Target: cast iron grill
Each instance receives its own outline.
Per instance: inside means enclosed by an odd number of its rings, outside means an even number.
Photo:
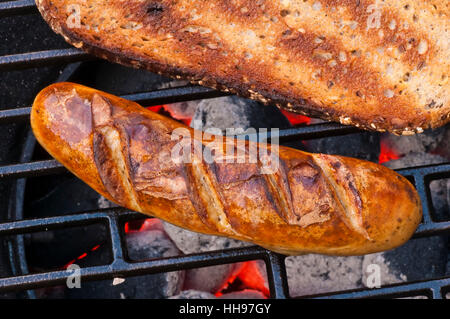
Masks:
[[[27,178],[45,175],[56,175],[66,172],[65,168],[55,160],[31,161],[30,150],[34,149],[35,141],[31,131],[23,146],[23,155],[19,163],[0,167],[0,180],[12,178],[15,182],[15,192],[10,200],[15,201],[14,212],[8,222],[0,223],[0,236],[9,236],[13,239],[9,249],[15,253],[12,259],[15,271],[14,277],[0,278],[0,291],[27,291],[28,297],[35,297],[32,290],[41,287],[64,284],[69,274],[64,270],[32,274],[28,272],[23,245],[23,235],[27,233],[94,224],[104,224],[109,231],[109,241],[112,252],[113,260],[111,264],[81,268],[82,280],[98,280],[171,271],[259,259],[266,262],[271,298],[289,298],[287,277],[284,262],[285,257],[256,246],[193,254],[140,262],[128,262],[124,256],[123,223],[143,216],[122,208],[113,208],[45,218],[23,219],[23,200]],[[423,204],[423,221],[413,237],[441,235],[450,231],[450,221],[437,222],[431,217],[432,205],[429,185],[431,181],[450,177],[450,163],[433,165],[397,170],[412,181],[417,189]],[[67,64],[57,81],[68,81],[83,62],[94,58],[76,49],[70,48],[10,55],[0,57],[0,71],[8,71],[57,64]],[[420,294],[435,299],[441,299],[450,288],[450,277],[424,281],[406,283],[388,286],[378,289],[364,289],[312,296],[319,298],[361,298],[411,296]],[[198,86],[184,86],[121,96],[147,106],[218,97],[227,94],[207,88]],[[280,143],[292,140],[302,140],[356,133],[358,129],[333,123],[324,123],[280,130]],[[36,12],[36,8],[33,0],[18,0],[0,3],[0,17]],[[0,124],[13,123],[29,120],[30,107],[13,108],[0,111]]]

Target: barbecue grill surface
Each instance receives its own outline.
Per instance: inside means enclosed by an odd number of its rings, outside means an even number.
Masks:
[[[0,170],[0,191],[8,200],[1,200],[0,209],[9,212],[9,216],[0,220],[0,235],[8,238],[9,247],[0,247],[0,257],[11,265],[4,269],[0,267],[0,291],[5,297],[12,296],[11,291],[18,292],[19,297],[36,298],[32,289],[66,283],[68,273],[64,270],[29,274],[24,248],[23,235],[27,233],[95,224],[102,224],[107,231],[112,259],[110,264],[82,268],[83,280],[95,280],[172,271],[248,260],[263,259],[267,267],[271,298],[289,298],[287,279],[283,256],[256,246],[131,263],[124,256],[123,224],[127,221],[142,217],[142,215],[119,208],[114,208],[49,217],[23,219],[24,196],[27,178],[47,175],[57,177],[68,172],[54,159],[35,160],[32,156],[35,149],[35,141],[28,124],[30,107],[26,105],[39,90],[52,82],[73,80],[86,62],[95,59],[76,49],[69,47],[50,31],[39,16],[32,0],[0,1],[0,37],[3,43],[18,43],[0,50],[1,89],[7,93],[0,108],[0,133],[3,140],[12,141],[1,145]],[[414,183],[423,203],[423,220],[414,237],[441,235],[447,234],[450,229],[450,221],[435,221],[432,216],[432,206],[429,185],[431,181],[450,177],[450,163],[397,170]],[[423,294],[431,298],[443,298],[450,288],[450,277],[417,282],[412,282],[375,289],[365,289],[354,291],[344,291],[313,297],[328,298],[402,297]],[[131,92],[119,92],[124,98],[135,101],[147,106],[223,96],[225,94],[208,88],[196,86],[185,86],[160,90],[151,90],[139,93]],[[324,123],[280,130],[280,143],[356,133],[357,129],[333,123]],[[23,39],[11,38],[13,34],[23,34]]]

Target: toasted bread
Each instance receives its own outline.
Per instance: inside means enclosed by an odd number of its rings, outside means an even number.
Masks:
[[[36,0],[40,12],[53,29],[76,47],[111,61],[179,78],[251,98],[299,113],[369,129],[407,135],[443,125],[450,121],[449,85],[450,57],[450,6],[448,1],[398,0],[360,0],[356,1],[340,0],[157,0],[84,1],[72,0]]]

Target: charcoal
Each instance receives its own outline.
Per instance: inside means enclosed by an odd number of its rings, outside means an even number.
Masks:
[[[308,255],[286,257],[285,263],[288,280],[290,296],[294,297],[311,295],[350,289],[362,288],[362,257],[338,257],[310,254]]]
[[[127,235],[126,239],[127,241],[127,245],[128,255],[131,260],[136,261],[151,259],[161,257],[179,256],[179,251],[172,242],[166,235],[166,234],[159,230],[147,230],[145,231],[133,232]]]
[[[296,256],[286,258],[286,267],[290,292],[290,296],[305,296],[368,287],[373,288],[373,282],[368,280],[369,276],[374,273],[370,265],[377,265],[380,275],[378,284],[381,286],[415,280],[437,278],[445,274],[447,251],[445,239],[440,237],[431,237],[427,238],[413,239],[402,246],[390,251],[362,256],[340,257],[313,255]]]
[[[114,280],[104,280],[88,282],[84,282],[81,279],[81,288],[76,288],[68,289],[67,293],[67,297],[73,299],[159,299],[167,298],[177,294],[181,291],[172,284],[179,280],[179,276],[173,272],[169,272],[169,273],[131,277],[126,277],[122,283],[118,284],[114,284]]]
[[[443,137],[441,142],[434,151],[434,153],[439,154],[449,160],[450,160],[450,125],[446,125],[448,126],[445,126],[446,130]]]
[[[233,292],[221,295],[221,296],[217,298],[221,299],[266,299],[265,295],[261,292],[257,290],[247,289],[243,289],[245,290]]]
[[[197,101],[186,101],[184,102],[174,103],[166,105],[167,109],[170,111],[170,115],[176,119],[181,120],[185,120],[192,119],[194,116],[198,103]]]
[[[104,209],[108,208],[119,207],[118,205],[110,201],[104,197],[100,195],[97,201],[97,204],[99,208]]]
[[[444,276],[446,271],[447,247],[447,242],[446,238],[436,236],[431,237],[412,239],[403,245],[395,249],[388,251],[364,256],[363,269],[367,269],[368,264],[376,264],[380,266],[381,272],[381,285],[401,282],[423,280],[436,278]],[[364,273],[363,283],[366,283],[367,273]]]
[[[185,290],[180,293],[180,294],[173,296],[169,297],[169,299],[215,299],[216,297],[212,294],[208,292],[195,290]]]
[[[68,293],[71,298],[97,298],[120,299],[146,299],[166,298],[180,294],[184,279],[184,271],[175,271],[171,272],[154,274],[113,280],[105,280],[93,282],[81,282],[81,288],[68,289]],[[166,235],[156,227],[156,229],[129,233],[126,237],[127,250],[129,258],[133,261],[139,261],[180,255],[180,252]],[[81,263],[79,267],[84,267]]]
[[[28,180],[24,214],[28,218],[39,218],[56,216],[97,209],[100,195],[80,180],[72,175],[63,175],[56,179],[54,175]],[[95,246],[102,243],[107,237],[107,228],[101,224],[96,224],[46,231],[26,234],[25,239],[29,268],[38,268],[61,267],[71,260],[88,251]]]
[[[287,128],[291,126],[289,122],[279,109],[271,106],[266,106],[254,101],[233,96],[202,100],[198,104],[193,118],[191,124],[195,129],[216,128],[221,129],[224,135],[227,128],[241,128],[245,130],[249,128],[281,128]]]
[[[263,260],[254,260],[252,261],[248,261],[245,265],[245,269],[239,274],[239,278],[245,287],[256,289],[263,292],[268,294],[269,290],[269,284],[268,280],[266,264]]]
[[[362,132],[362,133],[314,139],[306,141],[306,150],[313,153],[321,153],[333,155],[339,155],[357,158],[374,162],[378,162],[380,150],[380,138],[379,133],[373,132]]]
[[[164,221],[164,228],[167,234],[176,245],[179,250],[186,254],[212,251],[233,248],[248,246],[253,244],[224,237],[206,235],[194,232],[178,227]]]
[[[392,169],[398,169],[402,168],[418,166],[423,165],[438,164],[447,162],[447,159],[441,156],[433,154],[413,152],[410,152],[405,156],[399,159],[389,161],[383,164],[384,165]]]
[[[183,289],[190,290],[198,290],[212,293],[216,293],[227,284],[229,278],[239,271],[243,265],[242,263],[236,263],[234,264],[227,264],[186,270],[185,277],[184,285]]]
[[[390,261],[386,260],[384,253],[375,253],[373,254],[365,255],[363,259],[362,270],[362,283],[366,286],[370,288],[380,288],[373,285],[376,283],[370,280],[370,276],[377,275],[373,271],[377,271],[379,274],[377,285],[384,286],[390,284],[405,282],[407,281],[407,277],[400,270],[392,268]],[[374,264],[377,268],[373,268]]]
[[[417,134],[409,136],[397,136],[389,133],[383,134],[382,139],[388,148],[395,151],[399,156],[403,156],[407,155],[411,153],[424,153],[432,151],[436,149],[443,141],[445,135],[448,130],[446,127],[443,127],[432,130],[427,130],[421,134]]]
[[[430,185],[431,195],[433,207],[433,213],[432,211],[433,218],[437,221],[450,221],[450,179],[442,179],[440,180],[431,181]]]

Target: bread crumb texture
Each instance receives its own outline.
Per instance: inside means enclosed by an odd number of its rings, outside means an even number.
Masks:
[[[193,82],[227,91],[283,107],[293,111],[373,130],[390,131],[399,134],[414,134],[427,128],[441,126],[450,121],[449,85],[450,37],[450,5],[448,1],[396,0],[216,0],[212,1],[190,0],[177,1],[169,0],[84,1],[72,0],[37,0],[39,10],[54,30],[75,46],[111,61],[146,69],[162,74],[187,78]]]

